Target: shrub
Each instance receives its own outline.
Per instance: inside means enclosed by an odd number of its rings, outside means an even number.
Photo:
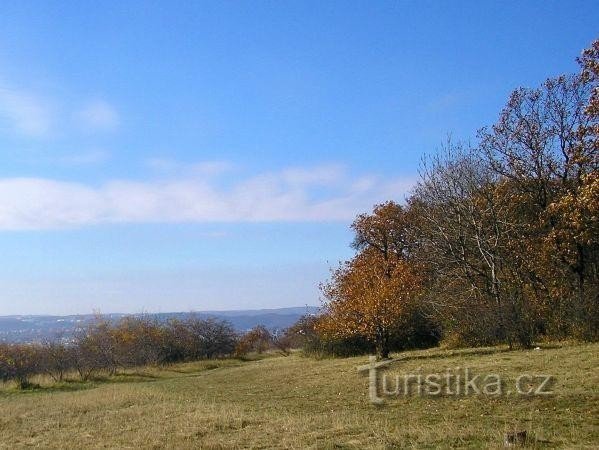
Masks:
[[[15,381],[20,389],[24,389],[30,386],[30,380],[31,376],[40,373],[41,352],[38,346],[27,344],[0,344],[0,377],[4,381]]]
[[[67,372],[73,369],[75,365],[75,350],[72,346],[68,346],[62,343],[54,342],[44,344],[40,349],[40,359],[41,371],[48,374],[56,381],[62,381]]]

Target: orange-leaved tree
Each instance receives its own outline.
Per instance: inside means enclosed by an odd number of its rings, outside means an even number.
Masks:
[[[365,249],[351,260],[340,265],[332,274],[331,280],[321,286],[326,302],[327,314],[319,321],[319,332],[335,337],[363,336],[375,345],[378,359],[388,358],[390,349],[390,338],[392,331],[398,327],[411,309],[412,303],[421,290],[421,280],[415,271],[402,259],[386,259],[383,254],[372,249]]]

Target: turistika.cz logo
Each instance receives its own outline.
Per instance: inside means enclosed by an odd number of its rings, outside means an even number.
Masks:
[[[525,373],[518,375],[511,385],[503,380],[501,375],[495,373],[485,374],[477,374],[469,368],[448,368],[442,373],[431,373],[425,374],[420,371],[413,373],[392,374],[385,371],[393,364],[402,360],[400,359],[393,359],[378,361],[375,356],[370,356],[369,364],[358,367],[358,372],[367,374],[369,378],[369,398],[371,403],[379,405],[385,403],[385,399],[403,396],[458,396],[481,395],[494,396],[511,395],[534,396],[546,396],[554,394],[551,388],[554,382],[554,376],[545,374],[531,374]]]

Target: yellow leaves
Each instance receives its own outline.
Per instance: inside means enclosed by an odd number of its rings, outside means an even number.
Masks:
[[[599,173],[595,171],[583,177],[581,185],[575,190],[568,192],[548,207],[548,213],[557,219],[556,225],[547,236],[546,241],[550,249],[557,248],[564,258],[569,261],[574,261],[577,256],[577,245],[587,246],[599,243]]]

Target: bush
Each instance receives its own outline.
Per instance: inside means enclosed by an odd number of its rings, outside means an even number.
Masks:
[[[273,337],[269,330],[262,325],[258,325],[243,335],[239,340],[235,349],[235,354],[237,357],[241,357],[251,352],[255,352],[260,354],[270,349],[273,345]]]
[[[193,317],[185,321],[175,320],[170,321],[164,330],[162,349],[162,361],[166,363],[203,359],[208,359],[231,356],[235,351],[238,338],[233,328],[228,322],[212,319],[201,319]]]
[[[68,346],[62,343],[55,342],[51,342],[46,344],[40,349],[41,353],[40,357],[41,371],[51,376],[57,382],[63,381],[64,377],[68,371],[72,370],[75,365],[75,350],[72,346]]]
[[[39,346],[26,344],[0,344],[0,378],[4,381],[15,381],[20,389],[24,389],[31,386],[30,377],[41,372],[41,354]]]
[[[232,356],[237,344],[237,336],[229,322],[210,319],[204,320],[193,317],[185,321],[172,321],[166,324],[155,321],[145,317],[126,317],[117,322],[112,322],[98,316],[95,321],[87,327],[78,331],[70,344],[55,342],[39,345],[11,344],[0,344],[0,379],[4,381],[16,381],[20,389],[29,386],[31,376],[43,373],[50,375],[55,381],[62,381],[68,372],[76,371],[82,380],[90,380],[97,372],[107,372],[112,375],[120,368],[125,368]]]

